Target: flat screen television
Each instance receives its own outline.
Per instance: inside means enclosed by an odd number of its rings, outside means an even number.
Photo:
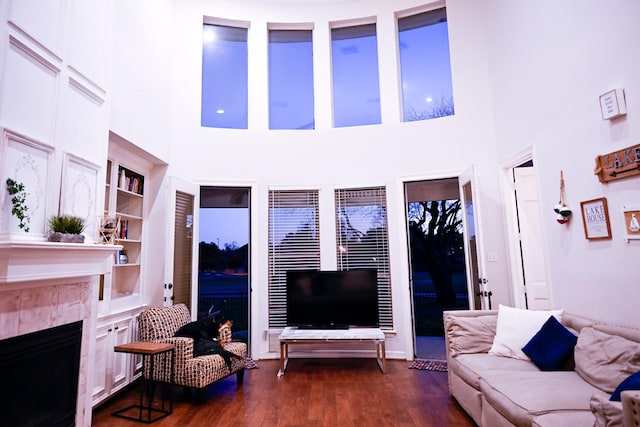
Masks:
[[[322,329],[329,329],[355,327],[377,327],[379,323],[378,302],[377,269],[357,269],[344,271],[298,270],[288,271],[286,276],[287,296],[286,300],[287,316],[287,325],[303,328]]]

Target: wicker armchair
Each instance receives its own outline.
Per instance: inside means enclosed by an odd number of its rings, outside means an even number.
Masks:
[[[621,393],[622,409],[623,407],[624,427],[633,427],[640,426],[640,390],[626,390]]]
[[[232,342],[225,345],[225,349],[241,357],[232,359],[231,372],[226,364],[222,356],[216,355],[193,356],[193,339],[184,337],[173,337],[174,333],[181,327],[192,321],[188,308],[183,304],[178,304],[170,307],[152,307],[141,313],[139,317],[139,332],[140,340],[156,342],[171,343],[176,346],[175,359],[174,384],[195,389],[198,393],[199,400],[201,402],[204,388],[209,385],[234,373],[237,375],[237,384],[241,385],[244,377],[245,359],[247,355],[247,344],[240,342]],[[153,379],[157,381],[165,381],[169,377],[170,367],[163,359],[159,358],[155,360]],[[148,379],[151,375],[149,364],[144,364],[144,377]]]

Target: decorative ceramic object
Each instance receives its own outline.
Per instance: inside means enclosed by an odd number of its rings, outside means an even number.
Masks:
[[[565,186],[563,172],[561,169],[560,174],[560,200],[558,204],[554,206],[554,212],[557,214],[556,218],[557,222],[561,224],[565,224],[569,222],[572,212],[570,208],[565,204]]]

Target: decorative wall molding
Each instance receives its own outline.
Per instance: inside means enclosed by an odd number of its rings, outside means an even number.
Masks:
[[[68,66],[69,77],[68,81],[70,86],[76,89],[95,103],[100,106],[106,101],[106,90],[72,66]]]
[[[0,197],[2,213],[1,230],[12,236],[20,239],[43,238],[48,210],[48,198],[55,192],[49,187],[53,180],[53,161],[54,147],[8,129],[4,128],[2,132],[2,147],[0,147],[0,162],[3,172],[0,177],[3,190]],[[17,219],[11,215],[11,202],[5,187],[5,182],[8,177],[24,184],[26,188],[28,212],[31,232],[27,233],[19,229]]]
[[[62,183],[61,188],[61,199],[60,214],[68,214],[80,217],[85,220],[86,228],[83,234],[90,240],[94,240],[96,233],[95,229],[97,197],[96,198],[97,186],[97,175],[100,168],[99,166],[65,151],[64,155]]]
[[[47,68],[56,73],[60,72],[62,68],[62,57],[51,49],[46,46],[15,22],[9,20],[8,25],[10,33],[9,40],[10,45],[20,50]]]

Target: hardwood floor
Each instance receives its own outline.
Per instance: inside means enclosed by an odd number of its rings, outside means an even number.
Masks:
[[[258,361],[260,368],[245,371],[244,385],[237,387],[235,375],[208,387],[202,405],[196,405],[193,393],[185,394],[180,386],[174,392],[174,413],[153,423],[154,427],[181,426],[280,426],[285,427],[302,426],[306,427],[327,426],[449,426],[474,427],[474,423],[448,394],[447,373],[408,369],[408,361],[387,360],[387,372],[383,375],[373,359],[291,359],[285,377],[276,378],[279,360]],[[139,389],[137,384],[94,410],[92,425],[97,427],[142,425],[140,423],[110,416],[113,411],[137,402]]]

